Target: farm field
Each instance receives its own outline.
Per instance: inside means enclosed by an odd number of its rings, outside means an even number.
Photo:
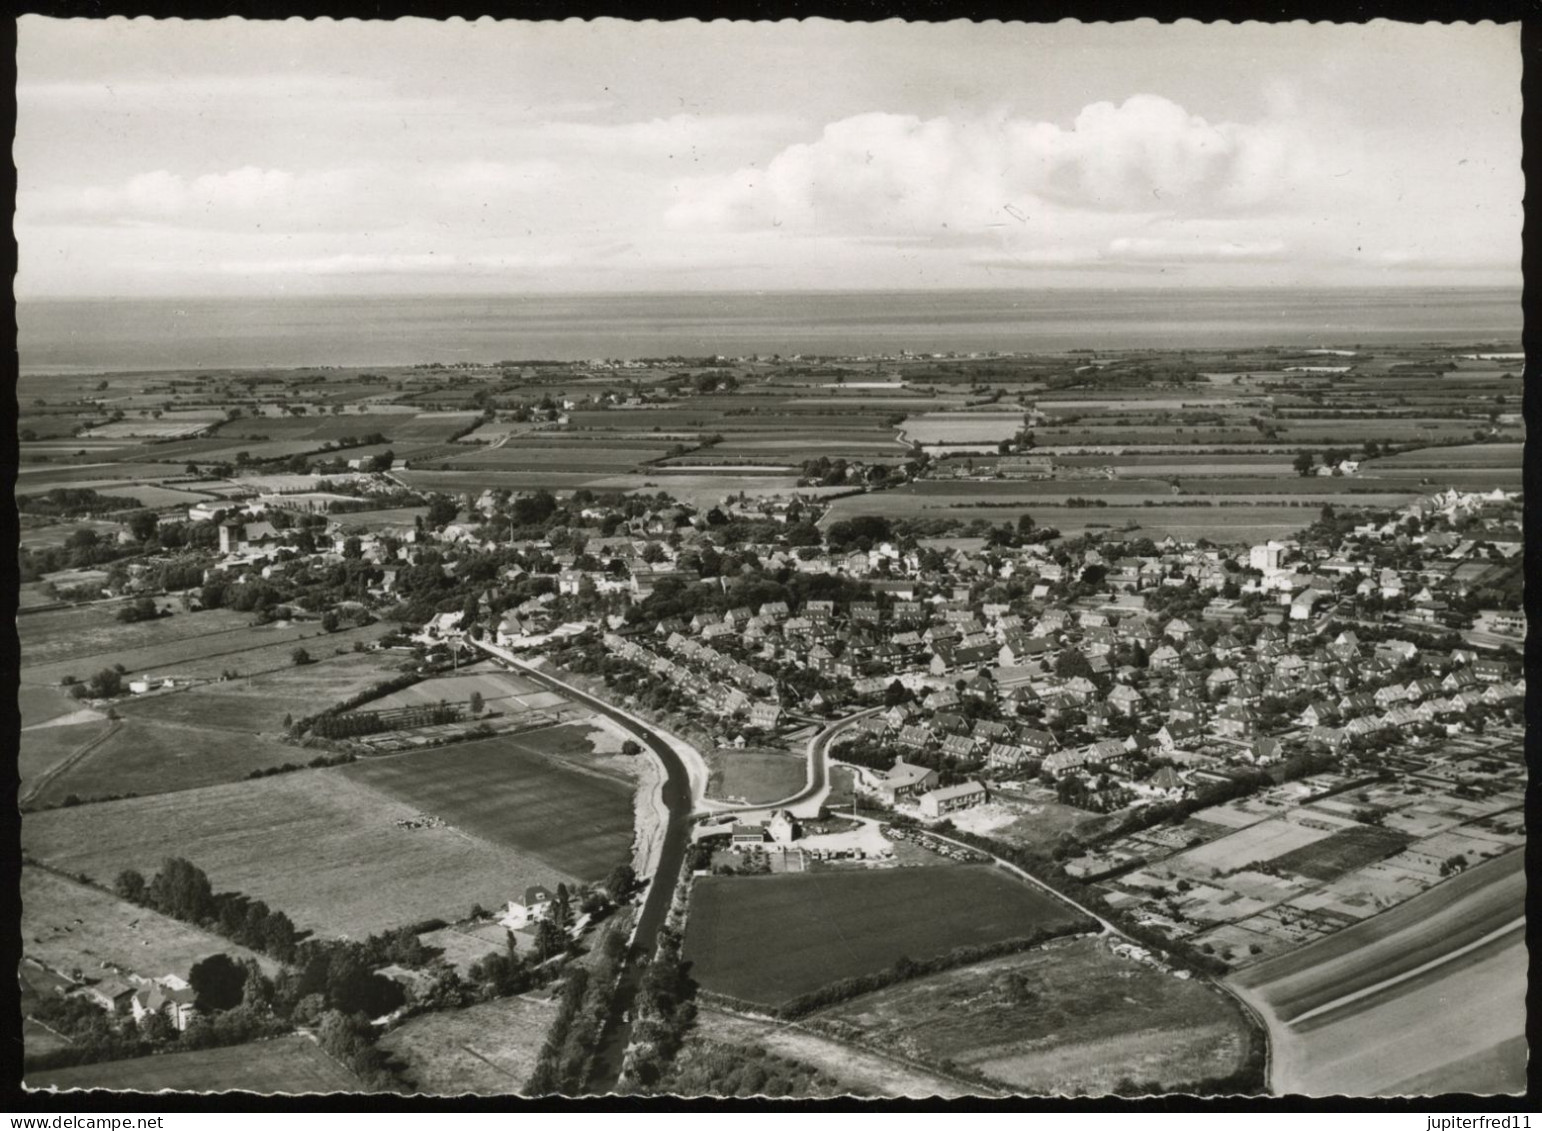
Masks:
[[[453,827],[405,827],[396,823],[433,813],[426,805],[406,803],[331,769],[303,771],[264,779],[30,814],[23,823],[23,848],[46,864],[108,881],[126,866],[152,873],[167,855],[182,855],[205,869],[217,890],[239,890],[287,913],[300,929],[355,937],[432,918],[458,919],[475,903],[497,907],[529,885],[577,877]]]
[[[575,445],[560,447],[540,447],[525,445],[517,439],[502,447],[475,451],[462,455],[430,461],[435,468],[445,470],[493,470],[554,469],[575,472],[613,472],[648,463],[667,454],[667,448],[604,448],[588,445]]]
[[[1485,1094],[1525,1092],[1527,1082],[1526,1011],[1524,993],[1528,962],[1523,930],[1421,977],[1298,1026],[1287,1026],[1274,1044],[1274,1087],[1277,1092],[1315,1096],[1341,1094],[1399,1096],[1466,1092]]]
[[[417,1093],[432,1095],[506,1095],[520,1092],[530,1075],[556,1007],[550,1002],[523,996],[482,1003],[458,1011],[424,1014],[383,1036],[379,1047],[394,1056]]]
[[[191,964],[220,951],[242,960],[255,956],[269,975],[277,971],[275,963],[224,938],[119,899],[98,888],[72,881],[40,867],[24,867],[21,871],[21,939],[24,954],[65,975],[78,968],[88,976],[100,976],[102,962],[112,962],[128,972],[151,978],[173,973],[185,978]],[[94,877],[100,883],[111,883],[115,872]]]
[[[1172,870],[1198,878],[1208,877],[1215,868],[1227,872],[1243,869],[1251,865],[1302,850],[1330,837],[1333,832],[1281,818],[1259,822],[1170,858],[1164,863]]]
[[[708,796],[729,801],[741,801],[752,804],[771,803],[796,794],[805,786],[807,779],[807,761],[803,757],[791,754],[763,753],[720,749],[708,755],[710,774],[707,789]]]
[[[541,690],[536,684],[511,673],[506,673],[490,665],[482,664],[473,669],[464,669],[459,674],[428,679],[370,702],[367,709],[384,709],[434,704],[442,700],[452,703],[466,702],[472,693],[480,693],[489,708],[502,709],[499,704],[516,696],[531,695]]]
[[[309,761],[316,753],[247,732],[195,724],[162,722],[134,717],[118,723],[114,731],[79,760],[48,782],[35,799],[39,805],[57,805],[72,794],[84,799],[132,793],[142,795],[199,788],[246,778],[254,770]],[[23,735],[29,743],[49,729]]]
[[[1276,857],[1269,862],[1273,868],[1298,874],[1311,879],[1328,882],[1359,868],[1401,851],[1413,838],[1396,830],[1362,825],[1340,830],[1323,839]]]
[[[289,666],[239,679],[203,684],[183,691],[151,694],[122,701],[116,708],[123,717],[153,722],[176,723],[251,733],[282,734],[285,715],[299,718],[358,693],[392,675],[400,657],[383,652],[349,653],[339,656],[318,655],[316,663],[299,667]]]
[[[979,963],[888,987],[821,1011],[815,1016],[877,1048],[887,1048],[924,1063],[952,1062],[984,1073],[1016,1092],[1067,1095],[1106,1095],[1126,1080],[1171,1090],[1231,1074],[1243,1066],[1249,1043],[1248,1021],[1232,1000],[1201,982],[1184,980],[1113,953],[1102,939],[1079,938],[1053,942],[1038,950]]]
[[[702,987],[739,999],[776,1005],[840,979],[884,969],[901,957],[919,959],[944,953],[954,948],[1013,939],[1040,927],[1060,927],[1078,917],[1056,901],[983,864],[941,869],[926,868],[743,877],[703,877],[695,883],[684,951]]]
[[[17,698],[22,726],[29,727],[73,714],[82,708],[82,703],[71,698],[60,688],[23,683],[18,687]]]
[[[1418,967],[1506,925],[1523,912],[1525,889],[1522,851],[1480,863],[1410,899],[1326,938],[1247,968],[1231,980],[1240,990],[1253,996],[1283,1022]]]
[[[157,621],[122,627],[147,629],[126,643],[109,643],[68,659],[26,664],[22,676],[28,684],[54,686],[71,674],[84,679],[101,668],[122,663],[129,677],[145,674],[161,677],[218,678],[224,670],[235,669],[245,676],[292,665],[291,654],[297,644],[303,643],[315,659],[340,649],[348,651],[355,640],[370,642],[389,631],[389,625],[379,624],[326,635],[315,623],[279,622],[259,626],[247,625],[187,636],[166,638],[154,635],[156,630],[184,618],[185,627],[194,629],[203,613],[179,614]],[[52,613],[34,614],[45,618]]]
[[[75,751],[106,734],[112,726],[103,715],[94,721],[40,727],[34,730],[24,730],[19,737],[17,768],[21,783],[21,794],[24,799],[29,789],[41,775],[71,756]]]
[[[18,620],[18,632],[27,670],[69,659],[125,652],[241,630],[251,626],[252,614],[225,609],[205,610],[194,614],[176,610],[172,616],[134,623],[120,623],[115,616],[129,601],[96,603],[31,614]],[[173,599],[159,598],[157,605],[176,604]]]
[[[953,1079],[863,1048],[780,1022],[732,1015],[706,1007],[699,1011],[694,1032],[710,1040],[744,1046],[760,1046],[773,1053],[814,1066],[856,1092],[892,1098],[932,1098],[952,1099],[979,1094],[978,1088],[962,1085]]]
[[[243,1045],[76,1066],[28,1075],[25,1082],[30,1089],[106,1089],[115,1091],[252,1092],[260,1095],[353,1092],[366,1091],[359,1079],[323,1052],[313,1040],[302,1035],[292,1035]]]
[[[519,471],[471,470],[444,471],[411,469],[392,472],[395,478],[412,489],[447,493],[480,492],[487,489],[526,490],[547,489],[552,491],[571,490],[588,485],[595,485],[596,475],[592,473],[530,470]]]
[[[562,879],[599,880],[628,855],[634,834],[631,785],[607,774],[576,769],[569,760],[558,763],[532,749],[522,735],[495,738],[356,763],[341,771],[352,780],[440,818],[461,831],[545,865],[549,876],[538,881],[552,887]]]
[[[907,488],[836,499],[821,522],[821,526],[862,514],[880,515],[891,519],[945,517],[968,521],[979,519],[992,525],[1015,520],[1022,514],[1031,514],[1041,526],[1055,526],[1065,537],[1073,537],[1092,529],[1118,531],[1133,527],[1142,535],[1158,540],[1170,535],[1180,540],[1208,539],[1219,542],[1261,541],[1290,535],[1315,521],[1320,504],[1311,502],[1295,506],[1246,503],[1230,506],[1117,506],[1072,507],[1047,505],[1043,499],[1024,498],[1020,501],[992,498],[990,506],[979,506],[979,497],[969,491],[980,484],[960,484],[949,494],[916,495]]]

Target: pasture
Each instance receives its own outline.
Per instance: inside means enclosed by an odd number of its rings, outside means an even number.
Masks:
[[[366,1091],[359,1079],[320,1049],[314,1040],[297,1034],[242,1045],[91,1064],[27,1075],[25,1085],[34,1089],[104,1089],[113,1091],[156,1092],[163,1090],[200,1093],[249,1092],[261,1095],[295,1095]]]
[[[67,879],[41,867],[22,867],[20,880],[22,945],[24,954],[65,975],[77,969],[89,976],[101,976],[103,962],[113,963],[128,972],[154,978],[170,973],[185,977],[192,964],[214,953],[225,952],[240,960],[255,956],[268,974],[276,973],[277,964],[219,936],[119,899],[104,890]],[[102,875],[96,881],[110,884],[114,876]]]
[[[556,1007],[548,1001],[522,996],[487,1002],[456,1011],[428,1013],[414,1018],[383,1036],[379,1046],[395,1058],[417,1093],[431,1095],[506,1095],[520,1092],[530,1075]]]
[[[1225,1077],[1242,1066],[1249,1042],[1248,1021],[1231,999],[1200,982],[1183,980],[1114,954],[1103,940],[1079,938],[901,983],[820,1011],[816,1016],[872,1046],[893,1050],[922,1063],[950,1062],[979,1071],[1017,1092],[1077,1096],[1108,1094],[1124,1079],[1175,1090],[1208,1078]]]
[[[371,652],[324,656],[319,648],[308,645],[318,662],[300,667],[288,666],[238,679],[208,683],[180,691],[139,696],[120,702],[116,708],[125,718],[228,730],[248,734],[282,734],[284,717],[299,718],[350,697],[393,675],[398,657],[389,653]]]
[[[356,763],[341,771],[352,780],[440,818],[458,830],[548,866],[548,879],[537,881],[552,886],[561,879],[599,880],[628,856],[633,837],[631,785],[607,774],[576,769],[570,762],[556,762],[529,746],[525,735],[505,736]]]
[[[499,906],[531,884],[575,880],[579,877],[456,827],[410,827],[396,823],[435,813],[427,804],[404,801],[333,769],[296,772],[264,779],[28,814],[21,835],[26,851],[50,865],[108,882],[125,867],[152,873],[169,854],[186,857],[206,870],[217,890],[239,890],[289,914],[298,927],[329,936],[359,936],[436,917],[455,920],[473,905]]]
[[[489,708],[502,710],[504,702],[514,697],[534,694],[540,690],[538,685],[513,673],[507,673],[488,665],[478,665],[477,668],[463,670],[459,674],[428,679],[373,701],[368,705],[370,709],[384,709],[435,704],[442,700],[451,703],[464,703],[474,693],[480,693]]]
[[[47,726],[22,731],[19,738],[17,769],[22,784],[21,793],[24,799],[28,791],[41,776],[89,744],[98,740],[110,730],[112,725],[101,714],[94,721]]]
[[[1062,927],[1081,918],[1062,904],[984,864],[946,868],[924,868],[739,877],[701,877],[694,886],[683,955],[694,964],[694,976],[705,989],[772,1006],[841,979],[883,970],[902,957],[921,959],[943,954],[957,947],[1004,941],[1047,927]]]
[[[244,779],[254,770],[309,761],[316,753],[247,732],[217,726],[164,722],[139,717],[126,718],[81,758],[47,783],[35,800],[42,805],[58,804],[73,794],[85,799],[131,793],[142,795],[191,789]],[[24,746],[50,734],[51,728],[23,734]],[[55,761],[68,756],[54,740],[43,740],[56,751]],[[56,728],[81,732],[80,727]],[[73,735],[57,742],[73,740]]]
[[[248,629],[252,614],[214,608],[193,614],[176,610],[171,617],[125,624],[116,619],[117,612],[131,602],[119,600],[30,614],[16,622],[29,679],[34,669],[66,660],[90,657],[109,658],[109,654],[122,653]],[[157,605],[172,604],[175,609],[175,601],[161,597]]]

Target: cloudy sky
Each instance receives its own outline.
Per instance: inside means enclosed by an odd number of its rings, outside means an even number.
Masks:
[[[561,292],[884,288],[1339,285],[1518,285],[1522,196],[1518,27],[1393,25],[1084,25],[584,24],[64,21],[25,16],[18,22],[18,296]]]

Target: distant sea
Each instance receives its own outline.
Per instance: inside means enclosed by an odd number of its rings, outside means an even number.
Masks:
[[[1522,323],[1519,291],[1507,288],[1374,290],[1051,290],[1029,291],[699,293],[659,295],[52,300],[17,303],[22,375],[201,368],[352,366],[669,356],[1023,351],[1270,346],[1368,347],[1426,342],[1503,345],[1518,350]]]

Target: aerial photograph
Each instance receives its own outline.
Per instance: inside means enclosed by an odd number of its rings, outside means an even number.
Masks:
[[[451,1097],[1081,1098],[1519,1096],[1527,1091],[1520,36],[1519,24],[312,21],[65,19],[17,19],[16,129],[19,902],[22,1102],[63,1106],[100,1092]]]

